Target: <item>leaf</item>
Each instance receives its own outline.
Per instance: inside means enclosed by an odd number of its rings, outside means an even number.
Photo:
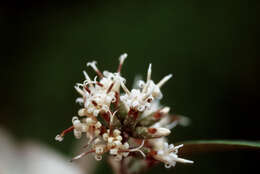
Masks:
[[[176,144],[184,144],[184,146],[183,147],[179,149],[179,153],[177,153],[181,156],[187,156],[193,154],[209,152],[217,152],[228,151],[245,150],[249,150],[260,151],[260,142],[247,141],[239,140],[199,140],[195,141],[189,141],[178,143]]]

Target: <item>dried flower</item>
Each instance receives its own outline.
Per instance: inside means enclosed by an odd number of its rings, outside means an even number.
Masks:
[[[102,72],[99,70],[95,61],[87,63],[97,74],[93,81],[84,70],[83,73],[85,77],[85,81],[76,84],[75,89],[81,96],[75,100],[83,106],[78,112],[78,116],[72,117],[72,126],[55,137],[56,141],[62,141],[65,134],[73,130],[75,138],[80,139],[84,133],[88,139],[88,143],[85,147],[89,148],[89,150],[71,159],[76,160],[90,153],[94,154],[96,160],[101,160],[103,155],[107,153],[113,156],[117,161],[127,157],[132,156],[138,157],[138,153],[145,161],[148,156],[154,160],[164,162],[166,167],[175,166],[176,162],[189,163],[193,163],[192,161],[183,159],[178,157],[178,150],[183,145],[175,146],[172,144],[168,145],[165,137],[171,133],[170,129],[174,127],[179,123],[186,124],[188,118],[169,114],[170,108],[160,106],[159,101],[162,97],[161,87],[173,76],[171,74],[166,76],[156,84],[151,78],[152,70],[152,65],[149,64],[146,81],[139,80],[137,89],[128,90],[125,84],[126,80],[121,75],[121,69],[128,54],[122,54],[119,58],[119,64],[117,72],[113,73],[106,71]],[[122,95],[120,92],[121,87],[124,92]]]

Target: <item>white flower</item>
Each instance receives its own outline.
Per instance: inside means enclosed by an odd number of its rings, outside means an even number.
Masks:
[[[86,136],[91,140],[95,137],[96,137],[100,134],[101,130],[100,131],[102,124],[94,117],[83,118],[81,122],[78,118],[79,117],[73,117],[72,121],[74,128],[74,133],[75,137],[79,139],[80,138],[82,133],[86,133]]]
[[[78,82],[75,86],[76,91],[83,97],[77,99],[76,101],[80,103],[84,104],[84,106],[87,110],[87,112],[94,115],[94,116],[98,116],[99,113],[103,111],[106,112],[108,111],[111,103],[116,102],[117,98],[115,97],[119,96],[119,94],[120,84],[125,82],[124,78],[120,76],[120,72],[122,65],[124,61],[127,56],[128,55],[124,54],[120,56],[120,62],[119,66],[120,68],[117,73],[112,73],[104,70],[103,74],[100,72],[96,65],[96,61],[91,62],[87,63],[87,66],[91,66],[98,75],[101,81],[97,81],[97,77],[92,81],[86,72],[84,70],[83,73],[86,79],[82,84]]]
[[[146,82],[145,82],[141,80],[139,82],[139,88],[141,89],[132,89],[131,92],[128,90],[124,84],[125,83],[121,83],[121,85],[123,89],[125,92],[125,94],[120,97],[120,98],[128,108],[134,108],[139,111],[142,112],[146,110],[144,109],[151,109],[151,104],[154,99],[160,99],[162,98],[162,94],[160,90],[160,89],[172,76],[171,74],[166,76],[157,84],[156,85],[152,79],[151,81],[151,72],[152,72],[151,68],[151,64],[150,63],[147,74],[147,78]]]
[[[176,164],[176,162],[187,163],[193,163],[193,161],[188,160],[181,158],[178,157],[177,153],[179,148],[183,147],[183,145],[175,146],[172,144],[169,145],[167,142],[164,142],[163,145],[162,145],[157,149],[157,153],[153,156],[154,158],[165,163],[165,167],[167,168],[174,167]]]
[[[107,111],[110,106],[111,102],[115,102],[116,98],[115,97],[115,92],[112,90],[114,82],[104,77],[102,81],[100,82],[95,82],[97,81],[92,82],[88,82],[81,84],[76,84],[75,88],[82,96],[83,97],[76,100],[79,101],[83,102],[84,106],[84,108],[86,108],[88,113],[93,115],[96,116],[102,111]]]
[[[174,166],[176,162],[191,163],[193,162],[177,157],[178,150],[181,146],[174,147],[172,144],[168,145],[165,138],[158,138],[168,136],[171,132],[169,129],[174,127],[178,123],[186,123],[171,118],[169,114],[170,108],[161,106],[159,101],[162,97],[161,87],[173,76],[171,74],[166,76],[156,84],[151,78],[152,66],[150,63],[147,73],[146,81],[138,80],[138,87],[129,91],[125,84],[126,80],[121,75],[121,69],[128,54],[122,54],[119,58],[119,65],[117,71],[113,73],[108,71],[103,71],[103,73],[98,69],[96,61],[87,63],[97,74],[93,81],[84,70],[83,72],[85,79],[83,83],[77,83],[75,86],[76,91],[82,96],[75,101],[84,106],[78,112],[79,117],[75,116],[72,119],[72,126],[64,130],[61,134],[56,136],[55,140],[62,141],[65,134],[73,131],[75,138],[81,138],[82,134],[86,134],[88,141],[84,147],[88,149],[71,160],[76,160],[92,153],[97,161],[102,159],[103,154],[108,153],[116,160],[120,160],[126,157],[134,155],[138,151],[146,160],[146,153],[155,152],[155,154],[151,154],[154,159],[164,162],[167,167]],[[122,87],[124,94],[120,95],[120,87]],[[135,148],[130,148],[131,145]]]
[[[130,93],[122,96],[120,98],[128,108],[136,108],[138,111],[143,112],[146,108],[150,108],[150,101],[154,100],[153,99],[152,96],[148,96],[140,91],[140,89],[132,89]]]
[[[124,157],[127,157],[129,153],[128,148],[129,150],[129,145],[126,141],[123,145],[122,140],[121,131],[120,131],[117,129],[115,129],[111,135],[109,129],[106,134],[105,132],[103,135],[104,142],[105,140],[107,143],[107,148],[110,149],[109,152],[112,155],[114,155],[116,160],[121,160],[123,156]]]

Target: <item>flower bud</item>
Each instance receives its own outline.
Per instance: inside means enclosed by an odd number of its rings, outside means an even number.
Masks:
[[[134,133],[134,137],[139,138],[149,139],[152,138],[158,138],[166,136],[170,134],[172,132],[168,129],[164,128],[153,128],[141,127],[137,127]]]

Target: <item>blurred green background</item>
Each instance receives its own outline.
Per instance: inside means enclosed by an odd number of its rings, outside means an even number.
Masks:
[[[42,142],[63,153],[71,156],[75,155],[72,151],[76,141],[72,136],[68,136],[61,144],[54,141],[56,134],[71,125],[71,117],[76,114],[79,107],[75,102],[77,95],[73,87],[76,82],[81,82],[84,78],[82,72],[85,68],[94,77],[93,71],[85,66],[87,61],[98,60],[98,67],[102,70],[116,70],[118,62],[118,56],[126,51],[129,55],[123,68],[123,76],[127,78],[127,86],[131,87],[135,74],[145,75],[150,62],[153,63],[153,80],[158,81],[165,75],[171,73],[175,76],[162,89],[164,96],[162,103],[171,107],[173,112],[185,115],[191,118],[192,123],[188,128],[177,127],[170,138],[171,142],[200,139],[236,139],[259,140],[259,87],[257,83],[259,68],[259,48],[257,36],[260,27],[258,18],[260,7],[258,1],[235,0],[217,0],[210,1],[202,0],[128,1],[124,0],[98,1],[75,1],[61,3],[52,1],[20,1],[14,4],[10,3],[0,7],[2,43],[1,60],[1,93],[0,126],[8,129],[19,139],[30,138]],[[251,152],[226,152],[191,156],[189,159],[195,160],[195,164],[191,166],[178,164],[176,168],[166,169],[161,165],[148,173],[156,173],[160,172],[169,173],[244,173],[254,169],[259,158],[259,153]],[[111,171],[107,165],[101,162],[96,174]]]

